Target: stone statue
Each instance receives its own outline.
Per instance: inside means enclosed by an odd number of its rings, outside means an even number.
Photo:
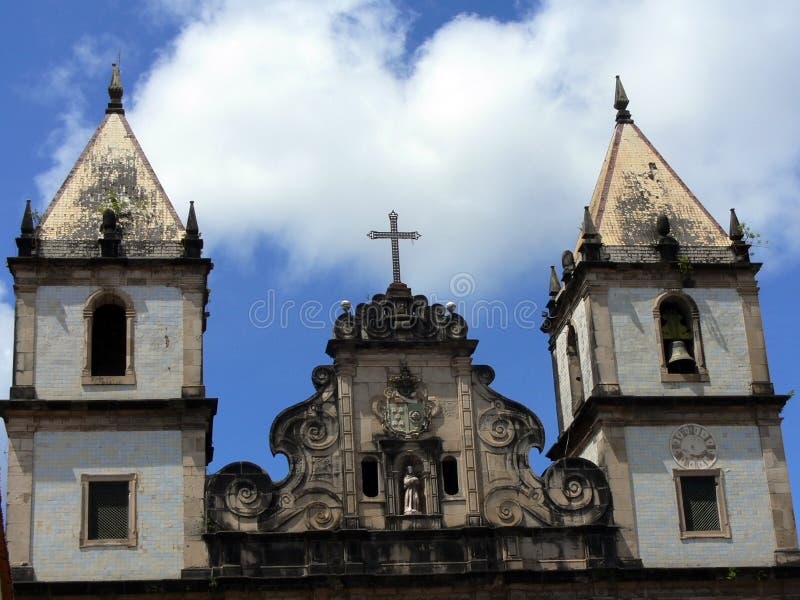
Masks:
[[[409,465],[403,481],[405,491],[404,498],[404,515],[416,514],[420,514],[420,494],[422,482],[413,472],[412,466]]]

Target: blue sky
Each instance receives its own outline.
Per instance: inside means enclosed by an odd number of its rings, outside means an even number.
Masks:
[[[367,240],[366,231],[386,228],[389,210],[399,212],[401,229],[418,229],[424,237],[402,248],[404,280],[418,293],[458,302],[480,344],[474,360],[496,368],[495,389],[532,407],[546,424],[548,447],[557,435],[549,355],[537,316],[547,299],[547,268],[574,242],[613,128],[613,76],[622,74],[636,122],[716,218],[724,223],[730,207],[768,243],[755,249],[755,258],[766,262],[759,278],[772,377],[779,394],[800,387],[796,366],[798,329],[794,297],[800,289],[800,226],[797,86],[792,74],[800,60],[794,4],[773,2],[757,10],[742,2],[637,2],[571,3],[418,1],[376,2],[127,2],[119,1],[2,3],[0,33],[4,75],[0,103],[3,197],[0,203],[0,245],[11,256],[25,198],[42,210],[103,115],[110,64],[120,52],[128,118],[179,214],[194,200],[208,253],[215,262],[205,356],[207,393],[220,398],[212,471],[233,460],[252,460],[280,478],[286,463],[269,455],[267,435],[276,412],[311,395],[310,371],[329,360],[323,351],[330,334],[330,311],[344,297],[356,303],[384,290],[391,277],[388,243]],[[795,398],[784,411],[784,432],[796,507],[800,506],[800,409]],[[0,276],[0,385],[10,380],[12,281],[5,271]],[[535,457],[534,468],[540,472],[548,461]]]

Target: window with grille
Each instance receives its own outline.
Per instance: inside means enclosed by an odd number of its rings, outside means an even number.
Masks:
[[[682,537],[730,537],[726,514],[720,471],[717,469],[700,471],[676,471],[675,478],[678,498],[681,533]]]
[[[83,517],[81,541],[82,546],[101,545],[125,545],[132,546],[136,544],[135,525],[135,475],[130,474],[121,476],[107,475],[82,475],[83,497]]]

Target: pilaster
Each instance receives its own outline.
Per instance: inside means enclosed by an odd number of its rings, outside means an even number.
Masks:
[[[355,375],[355,361],[352,356],[338,355],[335,361],[335,367],[337,375],[338,394],[340,414],[342,460],[344,473],[343,483],[344,491],[343,506],[345,527],[354,528],[359,526],[357,504],[357,490],[355,448],[353,418],[353,379]]]
[[[455,357],[451,362],[453,373],[456,377],[459,402],[459,409],[463,431],[463,454],[465,463],[467,511],[466,520],[468,525],[479,525],[482,519],[479,499],[482,495],[478,488],[479,477],[478,472],[479,467],[476,463],[475,418],[472,411],[472,363],[470,357]]]
[[[35,425],[31,419],[17,419],[7,422],[8,444],[8,471],[7,514],[6,533],[11,567],[29,567],[32,563],[31,545],[32,528],[33,476],[33,441]]]
[[[590,336],[593,378],[595,383],[595,389],[591,391],[591,395],[617,395],[621,392],[618,379],[611,318],[608,302],[608,292],[605,286],[600,287],[592,286],[591,291],[588,295],[586,304],[587,320]]]

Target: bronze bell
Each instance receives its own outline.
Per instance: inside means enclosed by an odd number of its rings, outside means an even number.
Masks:
[[[670,342],[670,354],[668,364],[672,365],[676,363],[687,361],[694,365],[695,361],[694,359],[688,351],[683,340],[674,340]]]

